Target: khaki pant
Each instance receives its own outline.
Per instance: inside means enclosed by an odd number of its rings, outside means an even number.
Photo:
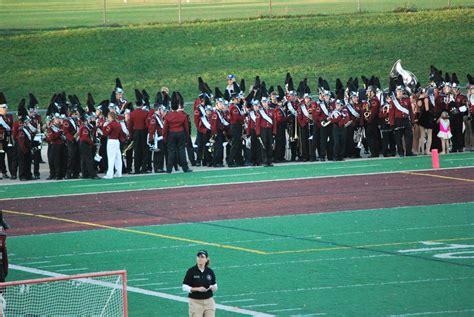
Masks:
[[[203,300],[189,298],[189,317],[214,317],[216,308],[215,307],[215,302],[213,298],[212,297],[208,299],[201,299]]]

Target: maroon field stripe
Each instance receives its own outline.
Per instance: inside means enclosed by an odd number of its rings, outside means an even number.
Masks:
[[[328,212],[425,205],[474,201],[474,186],[472,182],[426,176],[398,173],[361,176],[354,176],[256,183],[139,191],[127,193],[107,193],[51,198],[42,198],[22,200],[2,201],[2,209],[28,212],[81,221],[121,227],[231,219]],[[6,214],[7,218],[12,227],[10,235],[20,235],[93,229],[91,226],[76,224],[41,218]],[[474,179],[474,168],[458,170],[431,171],[423,173],[468,179]]]

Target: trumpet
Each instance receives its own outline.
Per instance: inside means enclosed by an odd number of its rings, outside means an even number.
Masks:
[[[213,153],[215,149],[214,150],[214,146],[216,141],[216,135],[213,135],[209,140],[209,141],[210,142],[206,143],[206,146],[208,147],[208,151],[212,153]]]
[[[127,153],[132,149],[133,149],[134,143],[134,141],[132,140],[129,145],[125,148],[122,154],[123,157],[126,157]]]
[[[364,132],[363,128],[358,128],[360,129],[355,130],[353,138],[353,142],[356,143],[356,147],[360,149],[362,149],[363,145],[362,146],[362,141],[364,136]]]

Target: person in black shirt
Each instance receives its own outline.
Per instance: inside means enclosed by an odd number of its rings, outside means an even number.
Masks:
[[[215,302],[213,298],[213,293],[217,291],[217,284],[215,275],[212,269],[210,269],[210,259],[206,250],[201,250],[197,252],[196,265],[188,269],[183,282],[182,290],[188,293],[189,301],[189,317],[215,317]]]

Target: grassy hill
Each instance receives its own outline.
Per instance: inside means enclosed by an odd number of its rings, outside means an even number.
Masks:
[[[203,76],[212,86],[224,86],[226,74],[233,73],[250,81],[258,74],[270,85],[281,84],[287,71],[291,71],[297,81],[308,76],[310,85],[314,90],[317,76],[328,78],[332,86],[338,76],[345,81],[349,76],[372,75],[380,76],[383,84],[387,84],[388,74],[394,62],[401,57],[403,68],[414,72],[422,83],[426,83],[430,65],[433,64],[444,71],[457,72],[461,81],[466,81],[465,74],[474,72],[472,53],[474,38],[474,9],[462,9],[427,11],[412,13],[371,13],[351,15],[323,16],[249,20],[157,25],[129,26],[110,28],[82,28],[65,30],[6,33],[0,37],[0,68],[2,72],[0,79],[0,90],[5,93],[11,106],[15,108],[21,97],[34,92],[44,108],[53,92],[64,90],[68,93],[76,93],[84,100],[87,92],[92,92],[96,100],[109,98],[116,76],[121,78],[130,99],[134,99],[133,88],[144,88],[153,94],[163,85],[182,92],[188,101],[197,95],[197,76]]]

